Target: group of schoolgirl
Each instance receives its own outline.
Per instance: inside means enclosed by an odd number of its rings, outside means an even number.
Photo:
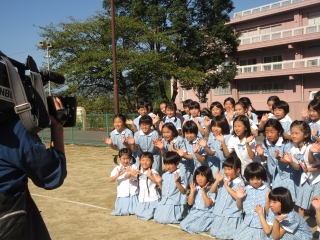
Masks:
[[[159,223],[179,223],[182,229],[191,233],[200,233],[210,230],[211,236],[223,239],[290,239],[294,236],[298,239],[312,239],[310,229],[302,217],[304,213],[303,209],[309,209],[311,198],[315,209],[320,199],[315,196],[320,195],[319,174],[320,161],[316,154],[320,151],[320,145],[310,139],[317,140],[319,136],[318,126],[320,117],[320,105],[316,99],[308,104],[308,116],[304,116],[307,121],[292,121],[288,116],[289,108],[287,103],[273,96],[268,99],[270,113],[263,116],[259,128],[265,133],[265,139],[261,145],[256,144],[254,136],[258,134],[257,121],[249,98],[241,98],[237,103],[231,98],[226,99],[223,106],[218,102],[213,102],[210,107],[211,117],[200,118],[200,104],[192,100],[184,102],[184,108],[187,114],[181,117],[176,116],[176,109],[174,104],[162,102],[160,108],[165,115],[162,122],[158,123],[158,117],[151,113],[145,107],[144,113],[139,116],[138,125],[134,124],[138,120],[128,121],[120,114],[115,116],[114,125],[115,129],[105,141],[115,150],[120,150],[115,162],[120,158],[120,164],[111,173],[110,181],[117,180],[118,186],[115,215],[136,214],[139,218],[148,220],[152,218]],[[294,204],[298,205],[300,215],[293,210]],[[166,172],[162,176],[162,157]],[[132,131],[126,127],[126,123],[133,124]],[[188,188],[190,192],[188,199],[186,193]],[[272,184],[272,192],[268,189]]]

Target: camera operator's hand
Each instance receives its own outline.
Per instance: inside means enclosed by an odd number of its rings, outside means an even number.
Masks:
[[[63,128],[62,124],[57,121],[54,117],[50,115],[51,123],[51,148],[53,148],[63,153],[65,153],[64,146],[64,141]],[[58,97],[52,97],[56,110],[59,110],[64,109],[63,103],[61,101]]]

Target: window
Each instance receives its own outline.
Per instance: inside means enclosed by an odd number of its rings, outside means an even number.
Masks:
[[[263,63],[279,62],[283,61],[282,60],[282,56],[280,55],[276,55],[278,56],[272,56],[264,57],[263,59]]]
[[[266,27],[260,29],[260,33],[261,35],[266,34],[273,32],[277,32],[282,30],[282,25],[280,24],[278,25],[277,25]]]
[[[244,31],[241,32],[242,35],[240,36],[243,38],[254,36],[254,35],[258,35],[258,30],[256,29],[252,30],[248,30]]]
[[[242,94],[250,94],[259,93],[259,84],[242,84],[240,85],[239,86],[239,92]]]
[[[257,60],[255,59],[243,59],[245,60],[240,60],[240,66],[254,65],[257,64]]]
[[[188,90],[184,88],[182,88],[182,94],[181,101],[185,101],[184,100],[188,99]]]
[[[316,12],[316,13],[309,14],[308,19],[308,25],[311,25],[320,24],[320,12]]]
[[[281,82],[271,82],[269,83],[262,83],[261,86],[262,93],[271,93],[276,92],[276,93],[280,92],[284,92],[284,84]]]
[[[225,88],[219,87],[215,88],[214,91],[214,95],[230,95],[231,93],[231,87],[229,84],[229,86]]]

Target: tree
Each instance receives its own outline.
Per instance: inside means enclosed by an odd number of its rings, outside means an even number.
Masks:
[[[62,22],[55,26],[53,24],[39,28],[42,30],[41,37],[50,39],[54,47],[50,52],[52,63],[52,67],[57,71],[65,74],[68,88],[64,92],[65,95],[84,96],[96,97],[100,94],[107,94],[112,95],[113,89],[113,73],[111,39],[111,31],[110,16],[103,13],[99,13],[83,22],[78,21],[74,18],[70,18],[71,22],[67,23]],[[118,61],[117,68],[117,76],[119,88],[119,94],[128,107],[129,111],[134,112],[136,108],[132,102],[133,99],[135,103],[144,99],[151,99],[160,94],[157,86],[164,85],[165,78],[170,75],[173,68],[169,60],[172,57],[167,53],[155,54],[151,51],[145,49],[149,41],[165,41],[163,34],[153,34],[142,22],[123,16],[119,16],[116,21],[117,37],[117,57]]]
[[[157,42],[149,42],[150,51],[157,53],[167,52],[172,56],[171,60],[176,69],[172,72],[173,86],[173,90],[172,101],[174,101],[177,94],[177,80],[187,89],[193,89],[197,91],[200,101],[206,101],[205,96],[211,88],[215,88],[218,86],[226,86],[229,82],[233,80],[236,74],[236,65],[231,63],[226,63],[226,57],[236,54],[238,44],[237,39],[238,35],[235,35],[229,25],[224,24],[229,21],[229,13],[234,9],[232,0],[147,0],[114,0],[117,15],[125,15],[143,22],[155,33],[166,33],[168,40],[164,45]],[[104,0],[103,5],[105,9],[110,10],[110,0]]]

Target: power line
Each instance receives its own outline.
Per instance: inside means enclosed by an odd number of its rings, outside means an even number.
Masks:
[[[27,50],[22,52],[11,54],[8,56],[12,56],[24,53],[36,50],[38,49],[29,49],[31,50]]]

